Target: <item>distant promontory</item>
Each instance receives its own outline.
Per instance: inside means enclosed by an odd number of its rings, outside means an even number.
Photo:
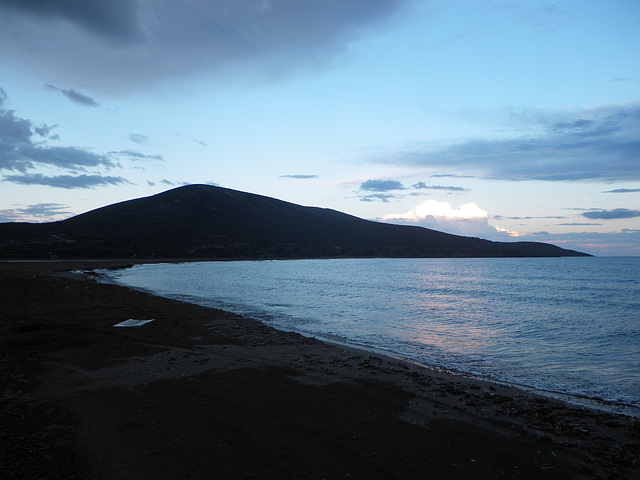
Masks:
[[[47,223],[0,223],[0,258],[10,259],[81,258],[192,258],[197,259],[387,257],[538,257],[589,256],[583,253],[539,242],[498,242],[449,234],[417,226],[402,226],[366,220],[330,209],[303,206],[263,196],[210,185],[188,185],[151,196],[109,205],[62,221]]]

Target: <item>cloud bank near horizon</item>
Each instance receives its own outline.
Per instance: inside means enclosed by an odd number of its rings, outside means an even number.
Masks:
[[[614,208],[616,209],[606,210],[607,209],[588,211],[581,214],[588,219],[600,219],[604,220],[623,219],[633,218],[640,217],[640,210],[633,210],[625,208]]]
[[[525,136],[506,138],[468,140],[442,147],[425,146],[421,148],[398,150],[394,153],[371,158],[370,162],[403,166],[464,171],[468,175],[471,171],[475,177],[515,181],[578,181],[582,180],[615,182],[640,179],[640,104],[631,103],[560,113],[548,117],[541,114],[525,116],[520,126],[528,132]]]
[[[470,236],[476,236],[492,240],[507,240],[511,237],[519,236],[517,232],[489,225],[489,214],[473,202],[464,203],[457,208],[452,207],[449,202],[428,199],[407,212],[396,214],[389,214],[384,216],[379,220],[389,223],[420,226],[457,235]]]
[[[16,208],[0,210],[0,222],[14,222],[33,221],[34,218],[40,221],[51,221],[55,219],[60,219],[65,218],[72,214],[68,205],[53,203],[41,203],[24,206],[20,208]]]

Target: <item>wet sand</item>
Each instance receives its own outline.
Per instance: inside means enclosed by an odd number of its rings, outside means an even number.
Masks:
[[[428,479],[640,479],[640,424],[637,418],[579,407],[509,387],[422,367],[368,352],[327,343],[267,327],[257,321],[64,273],[70,270],[99,268],[109,262],[0,263],[0,378],[2,398],[0,421],[0,478],[183,479]],[[112,325],[130,319],[155,319],[142,327],[116,328]]]

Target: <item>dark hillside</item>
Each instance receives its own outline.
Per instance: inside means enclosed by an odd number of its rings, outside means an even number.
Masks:
[[[243,258],[266,257],[303,258],[314,257],[476,257],[529,256],[570,256],[583,254],[546,244],[531,242],[502,243],[448,234],[420,227],[392,225],[365,220],[329,209],[305,207],[271,198],[208,185],[189,185],[152,196],[123,202],[104,207],[58,222],[43,224],[0,224],[0,255],[5,258],[92,257],[100,258],[137,256],[163,258]]]

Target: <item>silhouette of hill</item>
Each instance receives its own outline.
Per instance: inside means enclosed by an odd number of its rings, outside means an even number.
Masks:
[[[420,227],[394,225],[365,220],[330,209],[302,206],[263,196],[207,185],[188,185],[151,196],[110,205],[58,222],[36,224],[24,223],[0,223],[0,258],[114,258],[135,257],[176,258],[240,258],[405,257],[508,257],[587,256],[582,253],[564,249],[548,244],[533,242],[497,242],[448,234]]]

